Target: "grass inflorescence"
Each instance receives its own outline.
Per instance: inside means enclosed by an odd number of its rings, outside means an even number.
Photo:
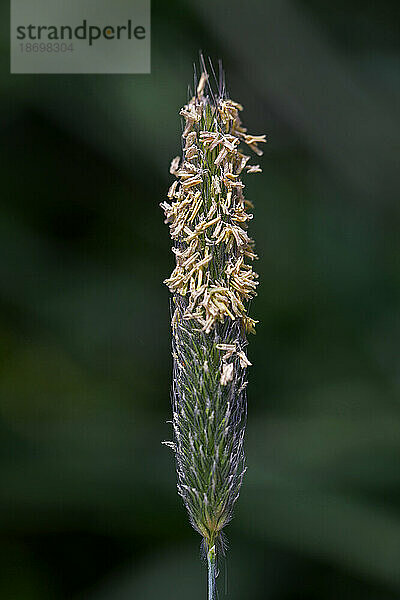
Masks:
[[[209,85],[209,76],[202,61],[203,70],[196,86],[196,93],[180,111],[184,123],[182,137],[182,157],[173,158],[170,171],[176,178],[168,191],[168,201],[161,204],[170,227],[176,265],[171,275],[165,282],[172,293],[171,307],[173,359],[173,381],[172,394],[174,442],[165,442],[174,450],[177,466],[178,490],[186,506],[191,524],[203,539],[203,546],[209,567],[209,598],[215,597],[216,556],[224,552],[223,529],[232,517],[233,507],[238,497],[246,467],[243,447],[246,416],[247,367],[251,364],[246,354],[247,334],[255,331],[256,322],[248,316],[248,302],[255,296],[258,276],[250,264],[256,257],[253,241],[247,233],[248,222],[254,217],[249,211],[253,205],[244,198],[242,174],[261,172],[259,165],[248,165],[250,158],[242,149],[243,144],[261,156],[258,143],[265,141],[265,136],[249,135],[240,120],[241,105],[227,97],[222,69],[215,90]]]

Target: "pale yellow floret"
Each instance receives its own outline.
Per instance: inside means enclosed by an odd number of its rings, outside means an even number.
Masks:
[[[257,144],[267,141],[264,135],[250,135],[242,124],[238,113],[244,108],[230,99],[218,100],[216,116],[211,123],[205,113],[208,100],[205,94],[208,76],[204,72],[200,78],[195,95],[179,113],[185,118],[183,161],[177,155],[171,163],[170,172],[177,178],[168,190],[168,202],[161,203],[172,236],[177,246],[172,249],[176,257],[176,267],[165,282],[172,292],[188,298],[187,307],[182,318],[195,320],[206,333],[210,333],[217,322],[223,322],[225,318],[241,320],[246,331],[253,332],[256,322],[247,315],[247,301],[257,294],[258,276],[245,261],[257,259],[252,240],[246,232],[247,223],[254,216],[246,210],[253,205],[243,197],[244,185],[240,178],[241,172],[254,173],[262,172],[259,165],[247,165],[250,158],[239,150],[240,143],[244,142],[258,155],[262,154]],[[237,356],[241,368],[245,368],[251,364],[239,346],[219,343],[216,348],[224,352],[221,385],[227,385],[233,376],[233,364],[227,362],[233,355]],[[215,267],[211,267],[216,256],[221,260],[221,251],[225,257],[226,264],[219,276],[215,274]],[[174,328],[177,322],[177,311],[172,320]],[[208,123],[209,131],[205,129],[204,123]]]
[[[191,160],[197,157],[198,155],[198,149],[196,145],[194,144],[188,148],[185,152],[185,155],[186,159]]]
[[[170,173],[172,174],[175,174],[179,168],[180,158],[181,157],[177,156],[171,161],[170,169]]]
[[[262,170],[259,165],[251,165],[253,166],[248,166],[246,167],[247,173],[255,173],[262,172]]]
[[[224,364],[222,368],[222,371],[220,380],[220,384],[224,386],[228,384],[233,378],[234,371],[234,367],[233,363],[228,363],[230,364]]]

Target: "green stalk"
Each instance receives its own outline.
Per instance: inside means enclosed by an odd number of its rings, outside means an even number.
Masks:
[[[216,595],[216,578],[217,574],[216,555],[216,551],[214,545],[209,551],[207,555],[208,573],[208,600],[216,600],[217,596]]]

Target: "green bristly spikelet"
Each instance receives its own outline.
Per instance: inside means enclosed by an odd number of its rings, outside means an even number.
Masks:
[[[243,107],[227,98],[222,70],[216,92],[211,89],[204,63],[195,96],[179,111],[184,120],[182,159],[177,157],[172,161],[170,171],[176,178],[168,193],[168,201],[161,204],[170,228],[176,262],[175,270],[165,282],[172,293],[171,309],[172,317],[173,373],[172,397],[174,442],[164,442],[173,448],[176,457],[178,490],[186,506],[191,524],[201,534],[209,568],[209,599],[215,596],[216,556],[224,551],[222,530],[232,517],[234,505],[238,497],[245,469],[243,445],[246,415],[246,371],[250,363],[246,355],[247,334],[254,331],[256,322],[248,316],[248,301],[256,295],[257,275],[249,263],[257,258],[251,238],[247,235],[247,225],[252,216],[246,210],[253,205],[244,199],[242,174],[262,171],[258,165],[248,166],[249,156],[243,153],[240,145],[246,145],[259,155],[263,154],[257,144],[265,141],[265,136],[248,135],[238,116]]]

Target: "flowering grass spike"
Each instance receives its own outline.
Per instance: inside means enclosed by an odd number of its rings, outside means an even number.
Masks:
[[[173,449],[176,458],[178,490],[186,506],[191,524],[202,537],[208,563],[210,600],[216,597],[216,557],[224,551],[223,529],[232,517],[234,505],[238,497],[245,469],[243,441],[246,416],[246,370],[251,364],[246,354],[247,334],[255,332],[255,322],[248,314],[249,300],[256,295],[258,276],[250,264],[256,257],[253,242],[247,232],[248,222],[254,217],[248,210],[253,206],[244,196],[243,174],[261,172],[259,165],[249,165],[250,156],[242,149],[248,147],[258,155],[263,154],[257,145],[265,140],[265,136],[249,135],[240,118],[242,106],[227,97],[222,71],[215,93],[211,87],[203,61],[203,69],[195,94],[180,112],[184,122],[182,137],[182,157],[172,159],[170,171],[176,178],[168,192],[168,200],[160,204],[170,228],[176,265],[171,275],[165,282],[173,295],[171,305],[172,311],[173,380],[172,397],[174,442],[164,442]]]

